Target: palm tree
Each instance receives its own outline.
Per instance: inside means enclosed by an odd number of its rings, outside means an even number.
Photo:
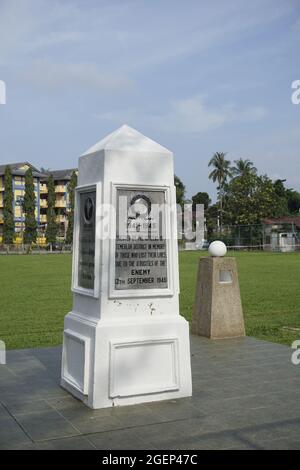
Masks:
[[[256,167],[254,167],[253,163],[248,159],[244,159],[240,158],[240,159],[234,161],[235,165],[235,166],[231,168],[232,175],[236,177],[245,177],[249,175],[256,175],[257,171]]]
[[[217,189],[218,191],[219,206],[220,220],[220,231],[222,231],[222,226],[223,204],[224,190],[227,179],[229,177],[232,175],[231,169],[231,165],[230,161],[225,159],[226,153],[220,152],[216,152],[213,156],[209,162],[208,167],[212,166],[214,168],[209,175],[209,179],[213,181],[218,183]]]

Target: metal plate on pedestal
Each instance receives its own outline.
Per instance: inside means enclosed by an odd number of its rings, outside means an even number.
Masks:
[[[167,246],[165,232],[165,191],[161,190],[146,191],[123,189],[117,189],[116,225],[115,266],[115,290],[149,289],[164,289],[168,288]]]
[[[94,288],[95,251],[95,229],[96,197],[96,191],[80,192],[79,206],[80,204],[80,222],[79,235],[78,278],[78,286],[86,289],[93,290]]]

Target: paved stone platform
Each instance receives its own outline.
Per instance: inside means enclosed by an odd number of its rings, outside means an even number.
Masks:
[[[193,398],[99,410],[90,410],[59,387],[61,348],[31,349],[7,352],[7,366],[0,365],[0,449],[9,449],[300,449],[300,367],[291,363],[292,350],[288,347],[249,338],[212,341],[192,335],[191,342],[193,378]]]

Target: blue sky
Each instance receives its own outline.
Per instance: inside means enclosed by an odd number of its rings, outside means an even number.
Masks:
[[[227,151],[229,159],[250,158],[260,171],[274,178],[286,178],[288,185],[300,191],[300,106],[291,103],[291,83],[300,78],[300,0],[209,0],[98,1],[94,0],[0,0],[0,79],[7,83],[7,105],[0,105],[0,163],[27,160],[38,166],[50,168],[76,167],[79,155],[108,133],[126,123],[174,151],[176,172],[186,184],[188,197],[199,191],[208,191],[213,197],[216,188],[208,179],[208,161],[215,151]]]

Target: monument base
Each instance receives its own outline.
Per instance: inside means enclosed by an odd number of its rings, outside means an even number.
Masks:
[[[207,258],[201,258],[199,262],[195,301],[193,310],[192,331],[195,335],[204,336],[213,339],[221,339],[245,336],[245,330],[238,278],[237,266],[235,258],[225,257],[211,257]]]
[[[166,315],[139,318],[135,317],[128,318],[123,322],[119,319],[110,321],[103,319],[94,321],[89,317],[71,311],[65,318],[62,373],[61,385],[91,408],[102,408],[120,405],[126,405],[170,399],[175,399],[192,395],[192,390],[190,360],[189,324],[182,316]]]

